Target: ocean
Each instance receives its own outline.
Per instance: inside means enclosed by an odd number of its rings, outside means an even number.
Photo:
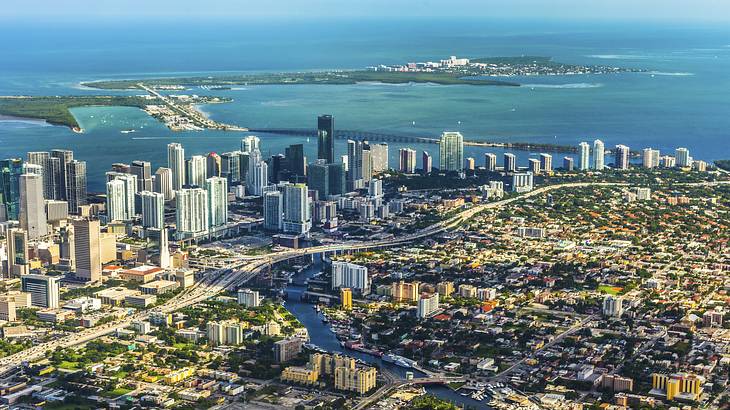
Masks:
[[[0,95],[57,95],[121,93],[82,88],[78,83],[91,80],[249,72],[310,70],[334,68],[361,68],[369,65],[436,60],[452,55],[467,57],[532,55],[549,56],[560,62],[642,68],[650,72],[636,73],[516,78],[524,87],[445,86],[428,84],[387,85],[383,84],[268,86],[236,87],[232,90],[209,91],[198,89],[188,92],[231,97],[234,102],[200,107],[214,119],[253,128],[315,128],[317,114],[332,113],[339,129],[438,136],[444,130],[460,130],[466,139],[569,144],[601,138],[608,148],[621,143],[637,150],[649,146],[670,153],[678,146],[686,146],[695,158],[706,160],[729,158],[730,102],[730,27],[715,25],[697,26],[653,23],[402,19],[332,20],[195,21],[3,22],[0,26],[0,48]],[[210,131],[175,133],[137,109],[116,107],[84,107],[72,111],[86,132],[77,134],[68,129],[36,122],[0,119],[0,158],[25,156],[26,151],[68,148],[88,164],[90,191],[103,191],[104,173],[114,163],[138,159],[152,161],[154,168],[165,165],[167,143],[182,142],[188,155],[236,150],[244,133]],[[316,156],[316,139],[307,137],[261,134],[264,155],[281,153],[288,144],[305,143],[309,158]],[[397,164],[397,149],[405,145],[431,152],[438,164],[437,145],[390,143],[391,165]],[[496,149],[467,147],[466,154],[482,165],[484,152],[502,153]],[[520,164],[526,166],[526,158],[537,153],[518,152]],[[338,141],[337,154],[345,154],[345,141]],[[560,166],[562,154],[553,160]]]

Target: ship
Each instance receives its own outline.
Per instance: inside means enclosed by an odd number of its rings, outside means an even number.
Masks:
[[[416,362],[410,359],[400,356],[392,354],[383,355],[382,360],[386,362],[394,364],[398,366],[406,368],[410,368],[414,366]]]

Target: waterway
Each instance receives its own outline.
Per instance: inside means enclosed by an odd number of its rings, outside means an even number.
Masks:
[[[385,362],[374,356],[346,349],[340,345],[340,342],[330,330],[328,325],[322,323],[322,317],[317,313],[312,304],[301,301],[301,295],[307,288],[291,284],[284,290],[287,294],[287,300],[284,306],[307,328],[310,338],[310,342],[330,352],[339,352],[385,369],[403,379],[407,371],[412,371],[416,378],[425,376],[425,374],[411,369],[407,369]],[[444,386],[430,386],[426,388],[429,393],[456,404],[476,409],[492,409],[484,402],[479,402],[459,394]],[[293,282],[301,283],[322,271],[322,262],[319,256],[315,256],[314,263],[293,278]]]

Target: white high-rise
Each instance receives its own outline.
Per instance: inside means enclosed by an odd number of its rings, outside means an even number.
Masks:
[[[199,236],[208,232],[208,203],[207,192],[201,188],[190,188],[180,190],[176,192],[176,219],[178,236],[182,238]]]
[[[644,168],[655,168],[659,166],[660,160],[660,151],[650,148],[645,148],[643,151],[642,160],[642,164]]]
[[[581,142],[579,145],[579,170],[584,171],[590,169],[590,145],[586,142]]]
[[[445,132],[441,134],[440,145],[440,171],[458,171],[462,170],[464,166],[463,143],[463,137],[461,133],[457,132]]]
[[[44,197],[44,181],[42,175],[34,174],[22,174],[19,179],[20,197],[20,203],[19,218],[21,227],[27,231],[29,239],[34,240],[38,239],[48,234]]]
[[[260,138],[256,136],[245,136],[241,141],[241,151],[245,153],[249,153],[255,150],[260,150]]]
[[[675,151],[676,166],[681,168],[688,167],[692,167],[692,160],[688,148],[677,148]]]
[[[261,196],[265,190],[265,187],[268,186],[268,165],[261,158],[261,154],[258,149],[254,149],[249,152],[249,167],[246,176],[246,190],[252,195]]]
[[[552,172],[553,167],[552,166],[552,156],[549,154],[543,153],[541,154],[540,155],[540,168],[542,172]]]
[[[208,200],[208,211],[209,215],[208,222],[209,227],[216,227],[225,225],[227,223],[228,215],[228,187],[226,178],[218,177],[207,178],[205,182]]]
[[[428,296],[421,296],[418,303],[417,314],[418,318],[423,319],[430,317],[431,315],[439,309],[439,296],[438,292]]]
[[[283,225],[283,197],[281,192],[277,191],[272,191],[264,193],[263,202],[264,224],[264,229],[271,231],[278,231],[282,229]]]
[[[332,261],[332,289],[349,288],[362,292],[370,289],[370,283],[367,267],[346,262],[338,261]]]
[[[149,228],[164,229],[164,211],[165,199],[163,194],[155,192],[144,191],[139,194],[141,199],[142,227]]]
[[[416,151],[412,149],[406,148],[401,148],[399,151],[399,171],[403,173],[410,174],[415,173],[416,165]]]
[[[284,187],[283,208],[284,208],[283,229],[285,232],[301,234],[307,233],[311,228],[311,219],[309,209],[308,186],[304,184],[289,184]]]
[[[154,181],[153,186],[154,192],[162,193],[166,201],[174,198],[174,191],[172,187],[172,169],[161,167],[156,170],[153,180]]]
[[[187,184],[191,186],[200,187],[205,186],[205,182],[207,177],[207,160],[205,156],[198,155],[194,155],[186,162],[187,174]]]
[[[505,153],[503,157],[504,162],[503,167],[505,172],[514,172],[517,170],[516,161],[516,157],[514,154],[510,153]]]
[[[167,145],[168,155],[168,167],[172,172],[172,190],[175,191],[182,189],[185,184],[185,156],[184,149],[180,143],[171,143]]]
[[[605,167],[604,163],[605,159],[605,147],[603,141],[596,139],[593,144],[594,158],[594,169],[599,171],[604,169]]]
[[[120,173],[107,173],[107,177],[112,178],[106,185],[107,191],[107,214],[110,221],[126,221],[134,219],[135,213],[135,196],[137,188],[137,178],[135,175]]]
[[[378,144],[371,144],[370,146],[372,166],[372,172],[375,174],[383,172],[389,169],[389,151],[387,143],[380,143]]]
[[[497,161],[497,157],[496,154],[492,153],[485,153],[484,160],[485,158],[485,167],[486,171],[493,172],[496,170]]]

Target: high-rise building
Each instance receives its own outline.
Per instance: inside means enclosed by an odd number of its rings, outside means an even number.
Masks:
[[[97,282],[101,279],[102,273],[100,234],[100,222],[96,219],[88,219],[73,219],[73,225],[74,249],[75,251],[74,260],[76,268],[76,277],[91,282]]]
[[[485,167],[486,171],[490,172],[494,172],[496,170],[497,162],[497,158],[496,154],[492,153],[485,153],[484,160],[485,158]]]
[[[247,308],[251,308],[260,306],[260,301],[259,292],[254,290],[246,289],[239,289],[237,293],[237,300],[238,304],[245,306]]]
[[[363,184],[363,143],[360,141],[347,140],[348,169],[347,176],[347,189],[351,191],[362,188]]]
[[[427,175],[431,173],[433,168],[433,159],[431,155],[426,151],[423,151],[422,158],[422,171],[424,175]]]
[[[303,234],[308,232],[311,228],[311,218],[309,208],[308,188],[306,184],[289,184],[284,186],[283,205],[284,214],[283,219],[283,228],[284,232]]]
[[[242,172],[241,171],[241,151],[234,151],[232,152],[228,152],[221,154],[221,176],[228,180],[229,184],[233,185],[241,181]],[[244,174],[248,174],[247,170]],[[245,154],[250,155],[250,152]],[[203,185],[199,186],[203,188]]]
[[[362,157],[361,161],[362,165],[361,179],[364,181],[368,181],[372,178],[373,174],[372,167],[372,157],[371,153],[370,146],[366,141],[362,145],[362,151],[361,153]]]
[[[332,163],[327,165],[328,170],[329,188],[329,195],[341,195],[346,193],[346,173],[345,169],[344,164],[340,163]]]
[[[602,309],[604,316],[613,317],[621,317],[623,313],[623,304],[622,306],[623,298],[618,296],[607,295],[604,299]]]
[[[57,162],[58,170],[58,175],[55,177],[58,184],[59,197],[53,199],[60,199],[69,200],[68,195],[68,164],[75,159],[72,150],[53,149],[50,154],[51,158],[55,158],[59,161]],[[76,208],[70,207],[72,214],[76,212]]]
[[[687,148],[679,147],[675,151],[676,166],[681,168],[688,167],[692,167],[692,158]]]
[[[384,143],[380,143],[378,144],[371,144],[370,147],[372,167],[372,172],[375,174],[381,173],[389,169],[389,153],[388,144]]]
[[[286,179],[285,173],[287,172],[287,162],[285,156],[281,154],[274,154],[269,160],[269,171],[270,181],[274,184],[278,184],[282,179]]]
[[[594,169],[600,171],[605,168],[604,164],[605,158],[605,148],[604,144],[601,140],[597,139],[593,143],[594,161]]]
[[[337,261],[332,261],[332,289],[349,288],[366,294],[370,287],[370,282],[367,267],[347,262]]]
[[[77,214],[80,206],[87,204],[87,184],[86,161],[81,161],[73,160],[66,165],[66,197],[69,204],[69,211],[72,213]]]
[[[206,174],[208,177],[221,176],[221,158],[218,154],[214,152],[210,152],[206,158]]]
[[[185,154],[183,146],[179,143],[171,143],[167,145],[168,163],[168,167],[172,172],[172,190],[175,191],[182,189],[186,182],[185,179]]]
[[[399,151],[399,172],[409,174],[415,173],[416,165],[416,151],[412,149],[408,148],[401,148]]]
[[[112,177],[107,173],[108,177],[113,178],[106,184],[107,190],[107,214],[110,221],[126,221],[134,219],[135,213],[135,195],[137,187],[137,179],[135,175],[129,174],[118,174]]]
[[[304,154],[304,148],[303,144],[295,144],[291,145],[285,149],[285,156],[287,163],[287,169],[292,175],[302,177],[306,175],[306,158]]]
[[[252,136],[247,136],[242,139],[241,144],[241,151],[244,152],[249,153],[255,150],[261,151],[260,138],[256,136],[250,135]]]
[[[176,191],[176,226],[179,238],[193,238],[207,233],[209,228],[208,221],[208,204],[207,191],[201,188],[187,188]]]
[[[581,142],[579,145],[579,170],[584,171],[590,169],[590,145],[586,142]]]
[[[642,155],[642,166],[649,169],[659,167],[660,163],[660,151],[650,148],[644,148]]]
[[[567,157],[567,156],[563,158],[563,169],[570,172],[574,170],[574,161],[573,157]]]
[[[136,176],[137,180],[137,192],[148,191],[152,191],[152,184],[151,163],[147,161],[136,160],[131,162],[130,169],[130,173]]]
[[[540,162],[539,160],[534,158],[530,158],[529,160],[528,158],[528,171],[533,173],[535,175],[539,175],[540,173]]]
[[[280,231],[283,227],[283,197],[281,192],[277,191],[272,191],[264,193],[263,200],[264,229],[271,231]]]
[[[461,133],[457,132],[445,132],[441,134],[440,145],[440,171],[459,171],[463,169],[464,162],[463,149],[463,137]]]
[[[61,227],[59,231],[60,243],[59,250],[61,263],[70,269],[70,271],[75,271],[75,259],[76,255],[75,251],[74,224],[68,224]]]
[[[156,170],[154,178],[154,192],[161,193],[164,197],[166,201],[174,198],[174,192],[172,182],[172,169],[161,167]]]
[[[544,153],[540,154],[540,171],[548,173],[552,172],[553,168],[552,163],[552,156],[549,154]]]
[[[307,171],[307,182],[310,189],[317,191],[320,198],[325,198],[330,195],[329,168],[324,159],[320,159],[309,165]]]
[[[424,319],[429,317],[439,309],[439,293],[435,293],[431,295],[421,295],[418,302],[417,314],[417,318]]]
[[[286,339],[280,340],[274,343],[274,347],[273,349],[275,361],[278,363],[284,363],[289,361],[293,359],[299,355],[302,351],[303,342],[302,339],[295,337]]]
[[[517,170],[516,161],[516,157],[514,154],[510,153],[505,153],[503,157],[504,163],[503,162],[503,167],[505,172],[514,172]]]
[[[227,179],[220,177],[213,177],[206,179],[205,184],[208,201],[208,226],[212,228],[226,225],[228,218],[228,188]]]
[[[163,269],[168,269],[171,265],[171,261],[169,249],[169,244],[168,229],[163,227],[159,233],[158,248],[159,246],[159,267]]]
[[[16,278],[29,273],[29,264],[28,241],[27,232],[21,229],[9,229],[6,235],[8,273],[11,278]]]
[[[63,175],[60,166],[60,159],[51,157],[50,152],[27,152],[27,163],[38,165],[42,167],[43,194],[46,199],[60,199],[64,196],[61,193],[60,179]]]
[[[206,157],[199,155],[193,155],[190,159],[186,161],[187,175],[187,185],[199,187],[203,187],[207,178],[207,162]]]
[[[346,310],[351,310],[352,308],[352,289],[348,288],[340,288],[341,307]]]
[[[614,165],[616,169],[621,170],[626,170],[629,168],[629,164],[630,148],[625,145],[616,145],[615,150],[615,156]]]
[[[0,217],[4,217],[4,220],[17,220],[20,212],[20,176],[25,173],[23,161],[19,158],[0,160],[0,201],[4,206],[4,214],[0,212]]]
[[[335,143],[334,118],[330,115],[322,115],[318,117],[318,128],[317,132],[318,138],[318,159],[325,159],[327,163],[331,163],[335,162]]]
[[[473,157],[469,157],[467,158],[466,159],[466,163],[465,167],[467,170],[474,171],[475,169],[475,160]]]
[[[514,173],[512,180],[512,192],[530,192],[533,188],[533,176],[532,172],[525,172],[523,173]]]
[[[59,285],[59,278],[51,276],[31,274],[21,276],[21,283],[22,291],[31,294],[31,305],[35,307],[54,309],[59,307],[60,292]]]
[[[163,229],[165,224],[164,213],[165,199],[163,194],[155,192],[145,191],[139,193],[141,201],[142,227],[149,228]]]
[[[247,188],[252,195],[261,196],[265,190],[268,185],[268,165],[263,161],[258,161],[253,167],[251,172],[249,174],[250,186],[247,186]]]
[[[20,177],[20,206],[19,219],[21,228],[27,231],[29,239],[34,240],[38,239],[48,234],[47,223],[43,194],[44,188],[42,175],[32,174],[22,174]]]

